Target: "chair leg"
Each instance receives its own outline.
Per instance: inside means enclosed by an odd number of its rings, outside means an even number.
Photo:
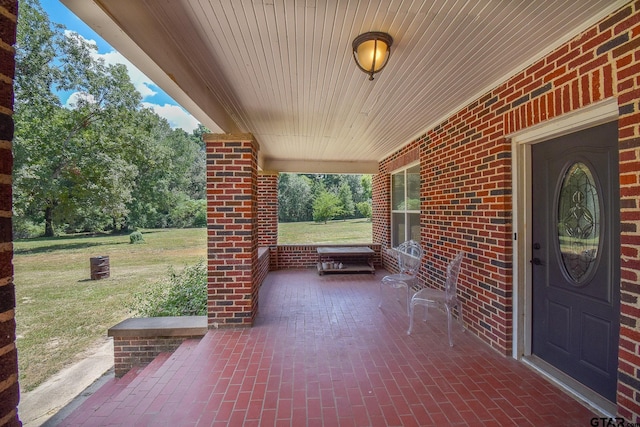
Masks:
[[[410,295],[410,290],[409,284],[407,284],[406,289],[406,305],[407,313],[410,317],[411,316],[410,303],[411,298]]]
[[[445,305],[445,307],[447,314],[447,319],[448,335],[449,343],[450,347],[453,347],[452,330],[452,308],[448,306],[450,305]]]
[[[379,301],[378,308],[381,308],[382,304],[383,294],[383,286],[382,282],[380,282],[379,293]]]
[[[410,335],[412,331],[413,323],[414,307],[412,304],[409,309],[409,317],[410,321],[409,324],[409,328],[407,331],[407,335]]]

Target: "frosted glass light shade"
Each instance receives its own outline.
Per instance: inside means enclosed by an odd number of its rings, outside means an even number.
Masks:
[[[360,69],[369,75],[369,80],[374,80],[373,75],[383,69],[387,64],[390,54],[390,48],[393,42],[392,37],[386,33],[378,32],[368,32],[357,37],[353,42],[353,53],[356,63]]]

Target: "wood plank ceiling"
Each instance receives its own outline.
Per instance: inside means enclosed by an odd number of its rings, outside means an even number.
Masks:
[[[183,105],[214,131],[253,133],[260,145],[260,164],[265,169],[296,172],[375,172],[378,161],[437,124],[453,112],[578,33],[622,4],[608,0],[447,0],[418,1],[400,0],[101,0],[61,0],[132,61],[153,78],[157,66],[178,87],[168,90]],[[366,31],[387,31],[394,39],[389,65],[371,81],[355,66],[350,49],[353,38]],[[145,54],[134,55],[133,44]]]

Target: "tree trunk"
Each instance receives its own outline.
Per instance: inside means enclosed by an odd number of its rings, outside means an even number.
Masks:
[[[45,237],[54,237],[53,215],[53,208],[49,206],[45,208]]]

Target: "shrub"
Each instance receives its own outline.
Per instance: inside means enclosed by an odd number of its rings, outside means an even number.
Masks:
[[[44,223],[36,224],[30,221],[31,220],[26,220],[16,216],[13,216],[13,231],[15,239],[26,239],[40,237],[44,235]]]
[[[186,266],[181,272],[176,272],[173,267],[169,267],[166,278],[149,286],[145,291],[135,294],[130,309],[138,317],[153,317],[207,315],[207,270],[203,260],[194,265]]]
[[[172,208],[169,214],[171,226],[178,228],[197,227],[205,227],[207,223],[206,215],[207,211],[207,201],[203,199],[204,200],[186,200],[182,201]]]
[[[372,214],[372,207],[371,202],[367,202],[365,201],[363,202],[358,202],[356,206],[360,214],[364,217],[370,220],[371,220]]]
[[[144,239],[142,233],[139,231],[133,231],[129,236],[130,240],[130,244],[144,243]]]

